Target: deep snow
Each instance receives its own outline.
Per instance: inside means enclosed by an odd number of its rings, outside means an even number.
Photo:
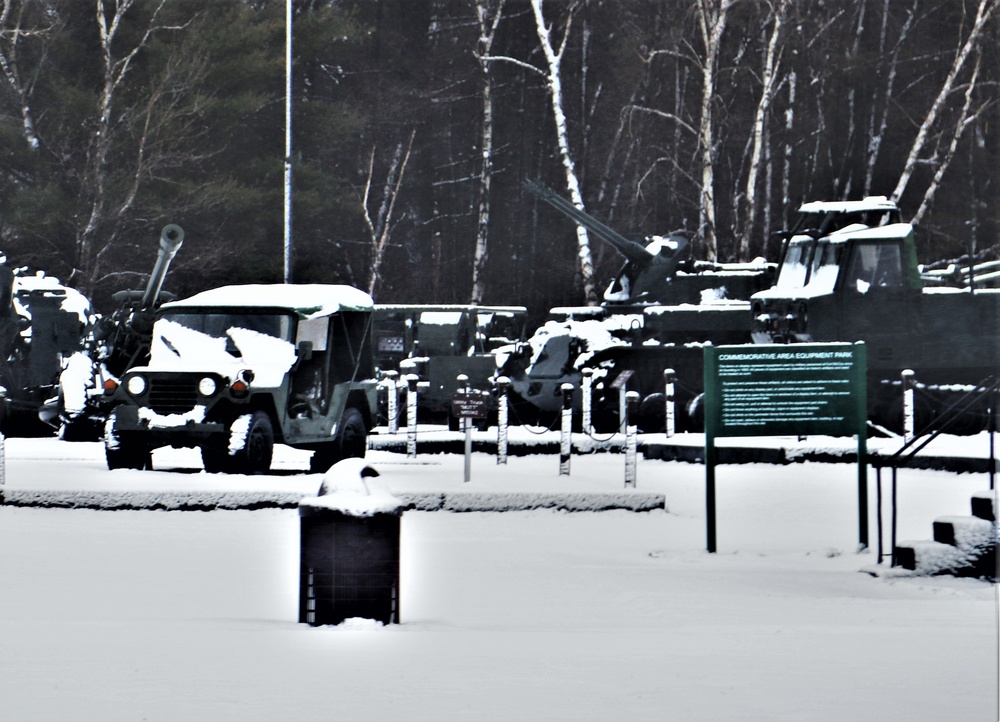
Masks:
[[[705,548],[704,466],[639,459],[637,491],[665,494],[667,511],[461,513],[407,511],[402,520],[401,624],[384,628],[363,620],[328,629],[297,624],[298,511],[117,511],[0,507],[0,719],[7,720],[665,720],[996,720],[998,705],[997,588],[973,579],[873,576],[861,570],[878,565],[873,551],[857,554],[856,470],[852,464],[726,465],[717,470],[719,554],[709,555]],[[7,439],[5,484],[10,492],[55,490],[189,494],[315,494],[323,478],[308,474],[308,455],[279,446],[273,474],[260,477],[205,475],[195,451],[155,451],[153,472],[105,470],[101,446],[44,439]],[[470,484],[463,484],[462,457],[368,453],[390,492],[623,492],[623,454],[575,456],[569,477],[558,477],[558,454],[511,458],[507,466],[475,453]],[[934,517],[968,514],[970,494],[989,486],[986,475],[907,470],[900,473],[900,538],[929,538]],[[875,539],[875,494],[872,474],[871,537]]]

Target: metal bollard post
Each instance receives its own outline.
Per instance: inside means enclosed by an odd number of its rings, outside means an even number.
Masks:
[[[496,381],[497,385],[498,407],[498,432],[497,455],[497,464],[506,465],[508,452],[508,404],[509,402],[507,394],[510,382],[509,378],[505,376],[500,376]]]
[[[915,374],[913,370],[909,369],[905,369],[901,372],[903,393],[903,424],[904,440],[909,441],[914,438],[915,428],[915,411],[914,400]]]
[[[397,376],[399,372],[393,371],[386,371],[384,380],[387,396],[387,421],[388,433],[393,434],[398,433],[399,425],[399,392]]]
[[[413,373],[406,376],[407,388],[407,458],[415,458],[417,454],[417,388],[419,377]]]
[[[625,472],[625,487],[635,488],[636,484],[637,454],[637,424],[639,393],[635,391],[627,391],[626,414]]]
[[[593,434],[592,421],[592,392],[594,372],[593,369],[587,368],[582,369],[581,395],[582,429],[585,434]]]
[[[675,434],[675,401],[674,397],[675,391],[675,371],[671,367],[663,371],[665,390],[665,435],[669,438]]]
[[[626,430],[627,400],[627,392],[625,384],[622,384],[619,388],[619,426],[618,433],[624,434]]]
[[[571,434],[572,430],[572,398],[573,386],[569,383],[563,383],[560,387],[563,397],[561,417],[560,458],[559,475],[570,475],[570,461],[572,450]]]

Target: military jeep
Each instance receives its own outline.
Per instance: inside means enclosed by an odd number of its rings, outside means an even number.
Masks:
[[[370,338],[373,300],[365,293],[346,285],[253,285],[229,286],[203,292],[190,298],[165,304],[156,313],[148,365],[131,368],[105,391],[114,403],[104,434],[108,468],[151,468],[151,451],[164,446],[199,448],[206,472],[261,473],[270,469],[274,443],[313,451],[309,470],[320,473],[342,458],[364,456],[377,397]]]

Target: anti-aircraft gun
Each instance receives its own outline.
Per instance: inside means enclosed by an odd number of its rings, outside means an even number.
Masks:
[[[677,231],[662,235],[647,235],[640,240],[627,237],[580,209],[540,183],[529,180],[524,183],[526,190],[547,203],[610,245],[626,259],[624,265],[605,291],[602,304],[607,316],[614,313],[641,313],[644,307],[698,305],[716,301],[746,301],[752,293],[770,287],[775,266],[760,259],[751,263],[718,263],[692,259],[690,241],[685,233]],[[748,338],[745,319],[739,311],[730,308],[731,313],[725,324]],[[697,338],[690,340],[702,340],[704,330],[720,332],[722,328],[691,328]],[[703,326],[706,320],[698,319],[694,326]],[[674,329],[675,334],[681,330],[679,326]]]
[[[58,396],[49,400],[39,412],[39,418],[60,430],[65,440],[93,440],[99,438],[109,411],[110,398],[103,392],[107,383],[118,379],[130,368],[148,360],[155,311],[162,302],[174,299],[174,295],[161,291],[170,264],[184,240],[184,230],[176,224],[169,224],[161,230],[157,259],[144,290],[122,290],[113,294],[112,299],[119,306],[112,314],[100,318],[92,327],[86,348],[69,358],[60,376]]]
[[[664,422],[663,370],[671,367],[677,372],[680,401],[694,400],[701,388],[701,345],[750,343],[749,297],[755,292],[770,287],[776,266],[759,259],[751,263],[716,263],[691,259],[689,239],[681,233],[645,236],[642,241],[625,237],[535,181],[527,181],[526,189],[605,241],[626,258],[624,266],[606,290],[599,314],[588,313],[585,320],[557,319],[568,314],[566,309],[554,309],[550,319],[529,342],[511,350],[498,374],[510,377],[516,413],[524,420],[549,421],[561,408],[560,385],[568,382],[579,388],[582,367],[596,368],[595,405],[606,404],[616,416],[618,407],[618,390],[610,390],[617,380],[644,398],[640,407],[641,425],[651,430]]]

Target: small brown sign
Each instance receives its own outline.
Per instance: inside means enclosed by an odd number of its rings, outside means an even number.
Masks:
[[[488,415],[488,394],[473,391],[471,392],[459,391],[453,396],[451,404],[452,415],[457,418],[486,418]]]

